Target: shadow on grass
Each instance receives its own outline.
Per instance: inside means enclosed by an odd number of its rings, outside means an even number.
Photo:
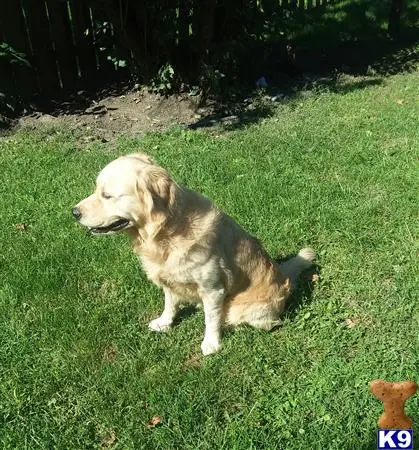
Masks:
[[[220,103],[217,108],[217,112],[206,116],[187,127],[189,129],[194,130],[202,128],[209,128],[217,125],[221,125],[227,130],[231,130],[243,127],[256,122],[263,118],[267,118],[273,115],[274,111],[273,105],[265,104],[261,102],[252,105],[251,109],[248,109],[245,100],[227,102],[224,104]]]
[[[299,91],[325,91],[344,94],[357,90],[379,85],[383,84],[383,78],[346,79],[337,73],[330,76],[307,75],[294,80],[286,85],[283,85],[278,96],[278,89],[270,88],[258,93],[254,98],[243,98],[227,100],[218,102],[217,112],[206,116],[200,119],[196,122],[186,127],[192,130],[221,126],[227,131],[237,130],[266,118],[272,117],[275,113],[277,106],[282,103],[286,103],[297,95]],[[252,96],[251,91],[247,95]]]
[[[331,54],[325,60],[323,65],[315,61],[305,63],[305,70],[301,70],[298,76],[290,77],[279,74],[270,78],[274,81],[264,89],[258,90],[248,87],[242,88],[240,94],[235,94],[219,97],[216,102],[216,108],[213,114],[203,117],[187,127],[192,130],[212,127],[216,125],[223,127],[227,131],[239,129],[274,115],[276,109],[279,104],[288,102],[298,97],[300,92],[330,92],[340,94],[345,94],[358,90],[380,85],[384,83],[386,76],[415,70],[419,59],[418,51],[413,46],[406,48],[400,48],[401,44],[391,42],[387,40],[379,40],[369,46],[370,54],[363,43],[347,44],[347,51],[338,50],[337,56]],[[366,53],[370,56],[363,59],[362,53]],[[394,53],[384,54],[391,49]],[[373,57],[374,52],[378,57]]]
[[[192,315],[196,313],[199,308],[196,306],[189,304],[190,305],[186,305],[179,310],[173,323],[173,327],[178,325],[183,321],[190,317]]]
[[[321,269],[319,265],[315,264],[312,267],[302,272],[293,291],[287,301],[287,304],[283,315],[292,320],[296,317],[303,304],[311,302],[313,290],[314,290],[314,279],[319,274]],[[292,254],[290,255],[277,257],[274,259],[277,264],[280,264],[296,256],[296,254]]]

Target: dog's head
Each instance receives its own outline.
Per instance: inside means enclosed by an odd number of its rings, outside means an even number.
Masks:
[[[175,212],[180,190],[179,186],[174,182],[166,171],[145,154],[133,154],[116,159],[107,165],[99,174],[96,181],[96,189],[94,193],[76,205],[72,211],[75,218],[93,233],[98,234],[109,234],[134,228],[144,231],[148,236],[154,234]]]

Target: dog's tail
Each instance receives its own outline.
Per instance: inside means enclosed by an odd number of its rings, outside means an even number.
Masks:
[[[310,268],[314,264],[313,262],[315,258],[315,253],[313,249],[307,247],[300,250],[296,256],[289,259],[280,264],[279,267],[281,273],[290,279],[291,285],[293,288],[299,276],[304,270]]]

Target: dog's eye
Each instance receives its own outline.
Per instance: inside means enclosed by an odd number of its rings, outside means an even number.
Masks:
[[[103,191],[102,196],[104,199],[109,199],[113,197],[108,193],[104,192]]]

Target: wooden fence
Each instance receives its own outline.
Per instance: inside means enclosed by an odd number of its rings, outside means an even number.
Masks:
[[[18,72],[18,81],[26,92],[36,92],[49,95],[53,95],[62,91],[69,91],[82,87],[86,84],[92,84],[97,77],[113,71],[114,67],[101,52],[93,38],[93,13],[83,0],[2,0],[0,12],[0,40],[5,42],[17,51],[25,54],[33,69]]]
[[[70,92],[114,75],[116,70],[112,63],[100,49],[99,44],[94,41],[93,29],[94,21],[99,19],[87,5],[86,0],[2,0],[0,8],[0,42],[5,42],[19,52],[25,54],[32,68],[21,72],[11,72],[10,77],[17,77],[13,82],[21,88],[22,92],[31,93],[40,93],[47,96],[52,96],[62,92]],[[279,5],[285,7],[292,7],[300,9],[310,9],[329,2],[331,0],[278,0]]]

